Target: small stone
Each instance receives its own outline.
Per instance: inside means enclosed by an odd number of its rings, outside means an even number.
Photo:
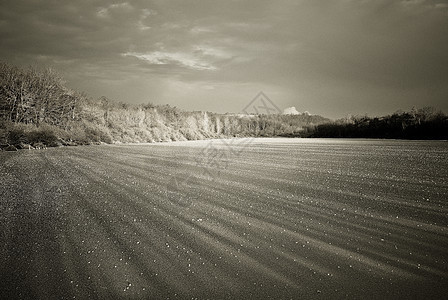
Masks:
[[[46,147],[43,143],[39,142],[38,143],[34,143],[33,146],[37,149],[46,149]]]

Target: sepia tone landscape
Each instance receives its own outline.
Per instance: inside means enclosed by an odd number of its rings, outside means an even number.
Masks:
[[[448,0],[277,0],[197,0],[61,1],[1,0],[0,15],[0,299],[401,299],[446,299],[448,294]]]

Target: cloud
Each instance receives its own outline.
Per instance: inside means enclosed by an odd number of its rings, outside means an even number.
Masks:
[[[239,102],[249,99],[262,90],[284,107],[294,106],[329,115],[339,115],[348,108],[364,109],[374,112],[390,105],[406,108],[409,103],[446,107],[448,68],[448,35],[447,0],[340,0],[330,1],[250,0],[244,1],[154,0],[150,1],[140,0],[112,2],[104,0],[90,1],[55,1],[2,0],[0,11],[0,58],[21,66],[34,65],[51,66],[63,72],[73,87],[85,90],[94,96],[103,95],[135,103],[150,98],[189,104],[185,108],[217,110],[223,105],[218,100],[235,102],[224,110],[240,111]],[[188,93],[180,92],[183,87],[190,87]]]
[[[122,13],[131,12],[133,9],[132,5],[127,2],[123,2],[125,3],[112,4],[106,7],[101,7],[99,8],[97,13],[98,17],[102,18],[106,18],[111,17],[112,14],[117,13]]]
[[[173,53],[166,52],[154,51],[146,54],[142,53],[128,52],[123,54],[123,56],[131,56],[145,61],[151,64],[156,65],[175,65],[184,67],[195,70],[216,70],[216,67],[190,53],[172,52]]]
[[[210,28],[204,27],[196,26],[192,28],[191,28],[190,32],[194,34],[204,34],[215,33],[216,31]]]
[[[202,56],[204,56],[213,59],[224,59],[224,60],[232,58],[233,56],[228,49],[224,49],[217,47],[213,47],[205,45],[195,46],[195,50],[194,52]]]
[[[137,23],[140,30],[148,30],[152,28],[146,24],[146,23],[150,16],[154,16],[157,15],[157,11],[150,9],[149,9],[146,8],[141,10],[141,14],[139,19]]]

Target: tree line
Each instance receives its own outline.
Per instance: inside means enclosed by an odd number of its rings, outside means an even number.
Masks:
[[[222,114],[200,111],[188,112],[172,106],[147,104],[135,105],[113,101],[105,97],[95,99],[66,87],[63,78],[52,69],[39,70],[35,68],[22,69],[5,63],[0,63],[0,146],[12,145],[22,148],[99,143],[153,142],[253,136],[267,137],[272,136],[297,136],[306,135],[310,128],[331,121],[320,116],[306,114],[296,115],[258,115]]]
[[[418,139],[448,139],[448,118],[444,113],[428,107],[404,112],[400,111],[388,116],[380,117],[356,116],[335,121],[316,115],[303,114],[295,115],[270,114],[266,115],[222,114],[200,111],[189,112],[167,105],[154,105],[150,103],[137,105],[113,101],[105,97],[95,99],[67,87],[62,77],[52,69],[39,70],[35,68],[22,69],[5,63],[0,63],[0,149],[12,145],[16,148],[25,148],[68,145],[78,145],[106,143],[153,142],[239,137],[273,137],[278,136],[291,137],[373,138]]]
[[[441,111],[431,107],[426,107],[418,109],[414,108],[409,112],[398,111],[390,115],[379,117],[357,116],[315,126],[311,131],[309,135],[311,137],[354,138],[375,138],[398,139],[440,139],[444,140],[448,139],[448,116]]]

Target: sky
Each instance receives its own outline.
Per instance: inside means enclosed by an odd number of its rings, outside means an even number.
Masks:
[[[409,110],[413,107],[433,106],[448,113],[448,0],[280,0],[276,1],[254,0],[222,0],[218,1],[194,0],[103,1],[93,0],[0,0],[0,60],[18,66],[52,67],[62,74],[70,88],[84,92],[95,98],[102,96],[121,102],[167,104],[186,110],[202,110],[222,113],[229,112],[239,113],[261,90],[280,109],[294,106],[300,112],[306,111],[332,118],[341,118],[350,115],[366,114],[373,116],[390,114],[400,109]]]

